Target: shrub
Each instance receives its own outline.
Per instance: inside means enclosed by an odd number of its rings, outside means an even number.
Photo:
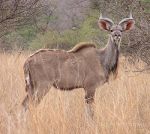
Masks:
[[[104,41],[105,43],[105,37],[106,37],[104,32],[101,33],[101,32],[98,27],[97,22],[98,16],[99,14],[97,10],[95,10],[87,16],[83,22],[79,27],[80,28],[68,29],[70,30],[65,30],[62,32],[61,33],[57,31],[49,31],[47,32],[43,35],[39,34],[30,44],[29,48],[32,50],[35,50],[41,48],[57,48],[68,49],[72,47],[76,44],[80,42],[99,42],[99,35],[103,38],[102,42]],[[104,45],[104,43],[101,44]]]

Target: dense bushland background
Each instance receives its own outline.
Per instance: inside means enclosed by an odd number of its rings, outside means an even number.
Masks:
[[[128,17],[131,11],[136,22],[135,27],[130,33],[124,34],[124,36],[121,47],[121,51],[126,55],[130,56],[130,61],[133,62],[137,59],[141,59],[148,64],[150,64],[150,13],[150,0],[99,0],[69,0],[71,1],[63,0],[26,0],[28,1],[20,0],[11,0],[5,1],[1,0],[0,11],[0,51],[25,50],[36,50],[40,48],[58,48],[69,49],[79,42],[84,41],[92,41],[96,43],[98,47],[103,47],[107,41],[108,33],[103,31],[99,29],[97,23],[100,13],[103,13],[104,16],[108,17],[117,22],[124,18],[124,17]]]

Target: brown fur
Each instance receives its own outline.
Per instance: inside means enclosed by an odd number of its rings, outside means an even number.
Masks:
[[[75,44],[75,48],[74,46],[71,50],[67,51],[70,53],[71,51],[72,53],[77,52],[83,49],[88,47],[92,47],[96,48],[96,45],[94,43],[88,42],[82,42],[80,43],[76,45]]]
[[[42,52],[55,51],[63,51],[65,50],[53,49],[40,49],[38,50],[34,53],[29,56],[29,57],[27,58],[32,57],[37,54]]]
[[[24,65],[24,70],[26,85],[26,90],[28,94],[29,98],[31,98],[31,100],[38,100],[39,103],[41,99],[46,93],[47,93],[51,86],[53,86],[62,90],[71,90],[75,88],[84,88],[86,93],[85,99],[86,98],[89,102],[91,101],[87,99],[89,98],[93,98],[93,96],[95,92],[95,88],[103,83],[107,81],[101,64],[97,54],[98,50],[93,43],[83,43],[79,45],[78,45],[68,52],[66,51],[57,50],[57,51],[47,49],[41,50],[37,52],[30,56],[29,57],[26,61]]]
[[[95,89],[99,86],[102,85],[109,80],[110,73],[112,73],[116,75],[118,66],[119,50],[120,43],[123,27],[125,32],[125,30],[129,30],[132,25],[128,27],[127,26],[128,21],[133,21],[133,19],[126,19],[125,22],[121,20],[121,25],[113,25],[113,22],[109,19],[105,18],[101,18],[99,22],[101,27],[106,30],[111,32],[107,45],[104,49],[100,49],[96,48],[95,44],[91,43],[85,43],[87,42],[77,44],[74,48],[68,51],[44,49],[36,52],[27,59],[24,65],[24,72],[25,76],[26,86],[27,95],[23,102],[23,106],[27,107],[30,99],[38,104],[41,100],[46,94],[52,86],[61,90],[72,90],[76,88],[83,88],[85,91],[85,98],[86,104],[89,104],[90,110],[89,108],[91,116],[93,112],[91,109],[92,105],[91,105],[94,100]],[[105,22],[105,26],[100,24]]]

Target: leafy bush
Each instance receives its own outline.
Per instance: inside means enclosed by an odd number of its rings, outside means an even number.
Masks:
[[[32,50],[35,50],[41,48],[57,48],[68,49],[72,47],[76,44],[80,42],[99,42],[99,34],[104,41],[105,39],[105,33],[104,33],[100,31],[98,26],[97,23],[98,16],[99,14],[97,10],[96,10],[89,14],[89,15],[83,22],[79,27],[80,28],[75,28],[67,30],[66,30],[60,33],[57,31],[49,31],[43,35],[39,34],[30,44],[29,48]],[[103,43],[102,45],[104,45]]]
[[[22,49],[27,49],[29,45],[29,41],[30,42],[35,38],[37,33],[36,29],[32,26],[27,26],[23,27],[19,29],[8,34],[2,38],[2,42],[0,43],[5,44],[3,49],[5,50],[9,50]]]
[[[5,44],[5,50],[10,50],[25,49],[36,50],[42,48],[47,48],[54,49],[52,48],[60,49],[64,49],[66,50],[71,48],[75,45],[80,42],[96,42],[96,44],[101,44],[103,47],[106,42],[106,34],[102,31],[100,30],[97,23],[99,14],[98,10],[92,10],[80,25],[71,29],[68,29],[60,32],[55,30],[55,31],[50,30],[43,33],[39,31],[36,27],[32,25],[30,26],[24,26],[10,33],[4,37],[3,42],[1,42],[1,44]]]

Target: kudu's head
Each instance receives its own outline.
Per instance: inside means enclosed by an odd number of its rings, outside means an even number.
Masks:
[[[128,30],[132,29],[135,23],[134,19],[133,18],[131,13],[129,18],[126,18],[120,21],[118,24],[114,24],[114,23],[111,19],[102,17],[102,14],[100,17],[98,23],[100,28],[101,28],[110,32],[111,40],[113,41],[118,45],[119,45],[121,40],[122,34],[122,32],[128,31]]]

